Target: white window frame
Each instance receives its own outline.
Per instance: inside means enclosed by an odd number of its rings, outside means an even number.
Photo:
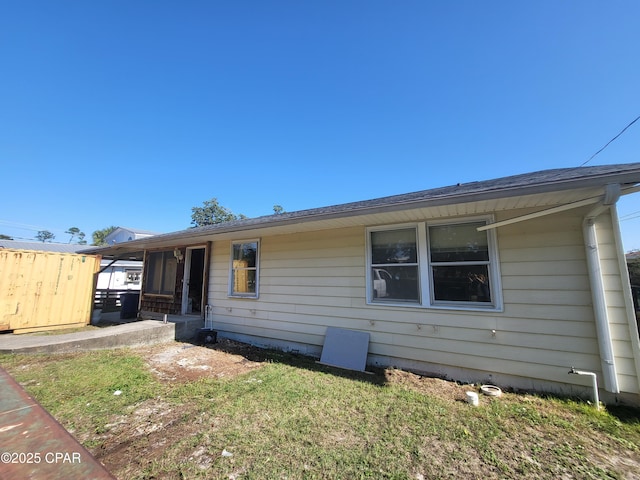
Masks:
[[[248,298],[257,299],[259,296],[260,260],[260,239],[245,239],[241,240],[234,240],[230,242],[229,278],[228,281],[228,296],[235,298]],[[234,280],[235,278],[234,273],[235,271],[233,263],[234,259],[234,245],[250,244],[251,243],[256,243],[256,266],[246,269],[249,270],[255,270],[256,279],[255,282],[255,293],[250,293],[234,292]]]
[[[428,226],[454,225],[483,222],[487,224],[493,222],[493,217],[486,215],[449,219],[369,227],[366,230],[366,301],[368,305],[458,310],[487,311],[503,311],[503,304],[500,266],[496,233],[494,229],[486,230],[489,256],[488,267],[491,289],[491,302],[442,301],[435,301],[433,293],[432,270],[428,233]],[[372,256],[371,233],[377,231],[406,229],[416,227],[417,233],[419,292],[420,302],[383,301],[374,299],[372,272]]]
[[[420,224],[416,223],[408,223],[406,224],[399,224],[377,227],[368,228],[366,234],[367,261],[366,278],[366,282],[367,288],[366,292],[367,298],[367,303],[379,305],[392,305],[415,306],[420,306],[423,298],[422,293],[422,286],[424,282],[421,274],[422,270],[420,266],[422,261],[422,256]],[[372,271],[374,267],[372,260],[372,255],[371,234],[375,232],[401,230],[408,230],[413,228],[416,233],[417,265],[418,273],[418,301],[387,300],[375,299],[374,294]],[[408,264],[405,266],[412,266],[415,264]]]
[[[429,289],[429,298],[430,306],[437,308],[470,309],[477,310],[502,310],[502,291],[500,279],[498,252],[496,234],[494,229],[486,230],[489,260],[480,262],[460,262],[460,264],[468,264],[475,263],[479,265],[483,264],[487,265],[490,286],[491,288],[491,302],[477,302],[436,300],[434,296],[434,283],[432,277],[432,270],[433,264],[431,261],[429,240],[429,227],[433,226],[452,225],[462,225],[472,223],[482,223],[487,224],[492,222],[493,218],[489,216],[476,216],[457,219],[431,221],[425,222],[425,233],[427,244],[427,270],[426,275],[428,279]],[[450,265],[454,265],[459,262],[450,262]],[[448,262],[433,262],[437,264],[446,263]]]
[[[124,284],[133,284],[138,285],[141,283],[142,273],[142,268],[126,268],[124,272]],[[135,276],[133,280],[130,280],[129,277],[131,275]]]

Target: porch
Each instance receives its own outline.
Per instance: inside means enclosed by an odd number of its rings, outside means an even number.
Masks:
[[[3,334],[0,353],[59,353],[85,350],[106,349],[124,347],[132,347],[172,341],[195,341],[198,331],[204,326],[204,321],[198,317],[173,315],[168,316],[167,322],[150,319],[128,319],[120,320],[118,312],[102,313],[98,322],[94,319],[94,326],[101,327],[83,331],[53,335],[19,334]]]

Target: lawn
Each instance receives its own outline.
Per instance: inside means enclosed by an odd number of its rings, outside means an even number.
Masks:
[[[119,479],[178,479],[205,478],[238,479],[396,479],[467,478],[640,478],[640,410],[612,406],[598,411],[585,401],[509,393],[497,398],[482,396],[478,408],[464,402],[465,391],[478,388],[392,369],[376,370],[369,374],[349,372],[317,364],[312,358],[278,352],[238,348],[229,343],[208,348],[174,344],[148,349],[127,349],[50,356],[0,355],[0,363]]]

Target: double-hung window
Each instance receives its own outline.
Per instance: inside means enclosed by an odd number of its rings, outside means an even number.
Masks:
[[[478,231],[478,227],[485,226],[488,220],[476,218],[451,222],[421,223],[409,226],[405,225],[394,227],[374,228],[368,229],[368,299],[370,303],[414,304],[427,307],[501,308],[497,254],[493,231]]]
[[[174,295],[176,286],[177,261],[171,249],[166,251],[148,253],[147,268],[147,277],[145,293],[159,295]]]
[[[372,281],[373,293],[373,300],[381,301],[418,302],[420,298],[419,289],[418,260],[418,244],[416,226],[407,228],[375,231],[371,232],[370,242],[371,248],[371,265],[370,274]]]
[[[471,222],[458,224],[428,225],[430,278],[432,303],[437,304],[462,302],[469,303],[492,304],[490,262],[488,235],[486,231],[477,231],[477,227],[483,226],[486,222]]]
[[[252,241],[232,242],[231,247],[231,258],[229,288],[229,296],[235,296],[257,298],[259,290],[258,288],[259,282],[259,240],[250,240]]]

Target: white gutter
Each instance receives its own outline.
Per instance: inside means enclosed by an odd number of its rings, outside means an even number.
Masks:
[[[592,197],[579,201],[554,207],[544,210],[501,221],[477,227],[476,231],[482,231],[499,228],[500,227],[553,214],[563,212],[572,209],[594,204],[600,202],[600,197]]]
[[[619,184],[611,184],[606,186],[604,199],[583,218],[583,230],[586,252],[587,264],[599,347],[605,390],[614,393],[620,393],[613,351],[613,346],[609,326],[604,284],[602,276],[601,263],[597,237],[596,218],[616,203],[620,196],[621,190]]]
[[[483,231],[493,229],[512,224],[553,214],[558,213],[577,208],[598,203],[600,205],[603,200],[599,197],[592,197],[567,204],[562,205],[524,215],[485,225],[477,228],[476,231]],[[619,195],[626,195],[640,191],[640,187],[634,186],[635,187],[626,188],[621,191]]]

